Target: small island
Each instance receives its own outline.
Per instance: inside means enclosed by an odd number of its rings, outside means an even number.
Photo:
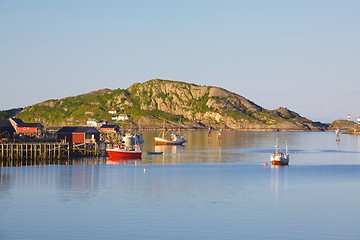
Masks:
[[[24,121],[40,123],[46,126],[84,126],[89,120],[145,129],[156,129],[161,128],[165,120],[168,127],[188,129],[223,129],[241,131],[324,131],[329,130],[330,124],[314,122],[284,107],[273,110],[265,109],[252,101],[240,95],[215,86],[200,86],[195,84],[169,80],[154,79],[141,83],[136,83],[125,89],[103,89],[85,94],[59,99],[52,99],[21,109],[11,116],[23,119]]]

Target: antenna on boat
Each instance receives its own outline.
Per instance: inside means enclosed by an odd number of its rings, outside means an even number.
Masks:
[[[181,125],[180,127],[181,121],[181,117],[179,120],[178,130],[178,134],[180,134],[181,130]]]

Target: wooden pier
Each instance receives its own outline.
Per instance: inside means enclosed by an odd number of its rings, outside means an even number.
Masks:
[[[48,142],[44,143],[40,142],[29,142],[19,143],[13,142],[11,143],[0,143],[0,159],[11,160],[17,160],[26,159],[30,160],[35,159],[53,159],[70,158],[69,143],[53,142]]]
[[[103,143],[86,143],[82,144],[75,144],[71,146],[70,147],[70,154],[74,156],[106,156],[106,148],[107,144]]]
[[[107,144],[103,143],[95,143],[87,144],[71,145],[67,142],[21,142],[23,143],[14,142],[0,143],[0,167],[4,167],[30,165],[59,164],[71,164],[69,160],[75,157],[86,157],[90,156],[97,157],[105,157]]]

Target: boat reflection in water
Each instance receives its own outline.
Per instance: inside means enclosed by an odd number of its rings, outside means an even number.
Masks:
[[[157,144],[154,148],[154,151],[150,152],[150,155],[149,152],[148,152],[143,160],[143,163],[159,164],[164,165],[162,164],[177,163],[184,163],[188,161],[187,159],[183,157],[184,150],[184,146],[180,145],[161,145],[157,146]]]
[[[135,165],[139,162],[141,162],[141,157],[131,157],[125,156],[127,157],[110,157],[106,160],[106,164],[110,165],[114,164],[117,165]]]

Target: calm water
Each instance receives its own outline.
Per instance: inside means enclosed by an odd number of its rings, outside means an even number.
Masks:
[[[0,239],[205,239],[360,239],[360,136],[341,135],[341,141],[336,143],[334,133],[245,133],[223,132],[221,144],[217,140],[217,133],[213,132],[210,137],[204,132],[187,132],[188,144],[182,147],[154,147],[152,141],[155,132],[145,132],[144,151],[165,151],[163,156],[149,156],[145,153],[142,160],[136,161],[111,162],[106,159],[86,159],[70,161],[70,165],[44,165],[0,168]],[[290,166],[275,168],[262,164],[269,161],[277,137],[280,145],[284,147],[287,140],[290,152]]]

